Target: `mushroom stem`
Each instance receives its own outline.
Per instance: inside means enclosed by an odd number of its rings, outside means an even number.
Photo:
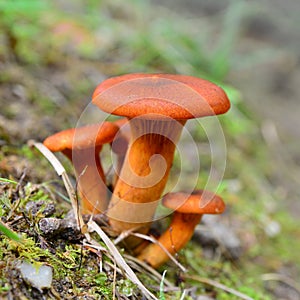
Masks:
[[[68,129],[57,133],[45,139],[44,144],[48,149],[54,152],[60,151],[69,158],[73,164],[78,180],[79,193],[82,199],[81,203],[83,208],[83,213],[95,213],[104,212],[108,206],[108,198],[104,172],[101,163],[99,154],[101,151],[103,143],[111,143],[119,128],[111,122],[104,122],[100,124],[93,124],[81,127]]]
[[[112,229],[119,233],[126,230],[130,230],[136,228],[140,228],[139,232],[146,233],[148,230],[157,206],[158,202],[165,187],[172,164],[175,148],[185,122],[167,118],[165,120],[151,119],[135,118],[130,120],[131,134],[131,140],[129,146],[118,181],[115,187],[113,195],[109,207],[108,215]],[[134,247],[137,243],[136,238],[132,238],[132,241],[128,240],[127,246]]]
[[[69,160],[74,164],[76,175],[78,179],[78,187],[81,200],[82,210],[83,214],[93,213],[97,214],[103,212],[107,209],[108,205],[107,191],[106,184],[106,180],[105,176],[100,159],[100,153],[102,149],[102,145],[94,148],[89,148],[78,150],[65,149],[61,152],[70,159]],[[74,163],[73,157],[76,159]]]
[[[93,148],[89,148],[77,150],[65,149],[61,152],[73,163],[77,179],[78,177],[78,188],[81,200],[82,212],[84,214],[94,213],[95,214],[103,212],[107,209],[108,205],[107,191],[105,174],[104,173],[100,159],[100,153],[102,149],[102,145]]]
[[[191,193],[170,193],[164,196],[162,203],[167,207],[175,210],[171,223],[168,229],[159,237],[158,242],[160,243],[151,244],[144,249],[138,257],[141,260],[145,261],[155,269],[167,261],[169,257],[160,245],[162,245],[169,253],[173,255],[186,245],[192,236],[196,226],[200,221],[203,214],[219,214],[223,212],[225,208],[225,205],[222,198],[208,191],[200,190],[196,190]]]
[[[173,215],[171,223],[167,230],[160,236],[157,243],[153,243],[146,247],[138,257],[140,260],[144,261],[150,265],[154,268],[156,268],[168,261],[169,257],[165,251],[160,247],[161,243],[165,248],[171,255],[175,254],[187,244],[191,238],[194,232],[196,225],[201,221],[202,215],[198,214],[188,214],[180,213],[175,211]]]
[[[89,148],[80,150],[80,154],[76,154],[76,149],[72,155],[79,158],[73,161],[77,176],[78,180],[78,187],[82,202],[82,213],[93,213],[95,214],[103,212],[107,209],[108,205],[107,191],[105,175],[102,166],[99,155],[103,146],[100,146],[95,148]]]

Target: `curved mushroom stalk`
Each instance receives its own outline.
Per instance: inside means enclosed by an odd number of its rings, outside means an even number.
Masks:
[[[171,193],[166,195],[163,199],[163,204],[169,208],[175,209],[171,222],[168,228],[158,239],[158,243],[154,243],[147,246],[138,257],[141,260],[146,262],[154,268],[157,268],[169,260],[169,257],[165,251],[166,250],[172,255],[176,254],[181,249],[186,245],[191,238],[197,225],[200,221],[203,214],[219,214],[223,212],[225,208],[225,205],[222,199],[218,196],[206,191],[199,190],[192,193],[191,195],[183,193]],[[162,249],[161,244],[165,249]]]
[[[79,150],[73,150],[72,160],[74,167],[78,183],[78,187],[80,195],[82,202],[82,213],[87,214],[91,213],[95,214],[104,212],[108,206],[108,197],[107,192],[106,180],[102,165],[100,159],[100,153],[102,149],[102,146],[99,146],[94,149],[90,148]]]
[[[166,184],[172,164],[177,140],[179,139],[183,125],[175,120],[166,121],[156,120],[147,120],[140,118],[135,118],[129,121],[131,129],[131,139],[127,153],[110,203],[108,215],[110,218],[110,223],[114,230],[119,232],[137,227],[142,228],[138,231],[146,233],[150,225],[159,200]]]
[[[73,164],[78,181],[78,186],[82,204],[83,213],[97,213],[105,211],[108,206],[108,198],[104,172],[101,163],[99,154],[100,154],[103,144],[111,142],[118,130],[117,126],[108,122],[104,122],[101,124],[96,124],[75,128],[68,129],[57,133],[45,139],[44,144],[47,148],[53,152],[61,152],[69,158]]]
[[[180,136],[182,128],[188,119],[225,113],[230,107],[229,100],[222,89],[209,81],[189,76],[164,74],[129,74],[105,80],[97,87],[93,95],[93,102],[104,111],[115,115],[127,117],[130,123],[131,131],[131,137],[128,150],[126,154],[120,175],[115,187],[109,207],[108,215],[110,224],[113,230],[119,233],[123,231],[139,228],[139,232],[147,233],[158,203],[165,187],[173,160],[176,143]],[[130,242],[126,245],[132,248],[136,246],[136,242]]]
[[[154,268],[157,268],[161,265],[169,260],[169,255],[165,252],[168,251],[170,255],[174,255],[180,251],[188,242],[191,238],[194,232],[196,225],[201,221],[202,215],[196,214],[186,214],[180,213],[175,211],[172,217],[172,221],[167,229],[158,239],[158,243],[154,243],[147,246],[141,253],[137,258],[145,262],[150,265]],[[161,244],[165,249],[160,246]]]

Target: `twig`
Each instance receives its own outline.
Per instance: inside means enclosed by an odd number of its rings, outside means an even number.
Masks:
[[[147,299],[157,299],[142,283],[138,278],[136,275],[126,262],[116,247],[113,243],[101,228],[93,221],[89,221],[88,223],[88,227],[91,231],[95,231],[100,237],[106,245],[113,256],[118,266],[124,270],[128,278],[141,289]]]
[[[128,230],[121,232],[118,236],[114,241],[115,246],[116,245],[118,244],[130,235],[136,230],[140,227],[134,227],[136,228],[132,228]]]
[[[101,246],[102,245],[96,245],[92,243],[89,243],[85,241],[84,240],[82,245],[88,247],[96,249],[97,251],[106,252],[107,252],[107,249],[106,248]]]
[[[52,152],[46,147],[41,143],[36,142],[32,140],[28,141],[28,146],[33,146],[39,150],[51,164],[59,176],[61,176],[71,202],[72,207],[74,211],[75,217],[77,224],[78,228],[81,230],[84,225],[83,219],[82,218],[82,214],[80,213],[80,209],[77,203],[76,198],[76,193],[73,187],[67,174],[65,169],[60,162]]]
[[[216,281],[206,278],[190,275],[183,275],[183,277],[189,279],[200,282],[205,284],[210,285],[229,293],[241,298],[241,299],[248,300],[254,300],[253,298],[246,295],[238,291],[228,287]]]
[[[111,256],[110,258],[112,262],[113,260],[113,263],[109,261],[105,261],[105,266],[108,266],[119,274],[124,277],[124,271],[122,270],[118,267],[117,267],[115,262],[113,258]]]
[[[116,263],[114,260],[114,266],[113,270],[114,268],[113,279],[113,300],[115,300],[116,296],[116,280],[117,272]]]
[[[138,268],[140,265],[143,269],[143,272],[147,271],[151,274],[148,275],[150,275],[159,282],[161,282],[162,278],[162,275],[150,266],[137,258],[127,254],[122,255],[128,260],[129,260],[133,263],[134,261],[135,265],[136,263],[135,268]],[[175,288],[173,284],[166,279],[164,279],[165,285],[173,289]]]
[[[27,170],[26,169],[25,167],[24,171],[23,171],[21,176],[19,180],[15,189],[15,191],[19,196],[19,192],[23,182],[26,175]]]
[[[180,300],[184,300],[186,294],[186,290],[187,289],[183,290],[183,292],[181,296]]]
[[[268,274],[263,274],[261,277],[263,281],[279,281],[283,283],[284,283],[292,288],[300,295],[300,287],[295,281],[288,277],[281,274],[275,273],[266,273]]]

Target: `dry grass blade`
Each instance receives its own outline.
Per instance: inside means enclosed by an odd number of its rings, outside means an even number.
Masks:
[[[64,167],[63,166],[53,153],[46,147],[41,143],[36,142],[32,140],[31,140],[27,142],[29,146],[33,146],[38,149],[51,164],[59,176],[61,176],[63,180],[66,189],[71,202],[72,207],[74,212],[77,223],[78,228],[81,229],[84,224],[78,203],[76,200],[76,193],[71,183]]]
[[[217,288],[229,293],[238,297],[245,300],[254,300],[253,298],[242,293],[238,291],[228,287],[216,281],[206,278],[190,275],[184,275],[184,278],[189,279],[206,284]]]
[[[118,266],[124,270],[128,278],[141,289],[147,299],[157,299],[142,283],[138,278],[134,272],[129,266],[121,255],[118,250],[114,244],[100,227],[93,221],[89,221],[88,223],[88,227],[91,231],[95,231],[100,237],[106,245],[113,256]]]
[[[116,245],[118,244],[125,239],[130,235],[133,233],[134,233],[135,230],[139,229],[139,227],[135,227],[137,228],[132,228],[126,231],[120,233],[118,237],[114,240],[114,244]]]
[[[116,264],[114,261],[114,267],[113,282],[113,300],[115,300],[116,296],[116,281],[117,271]]]
[[[141,273],[147,271],[149,275],[157,281],[160,282],[162,281],[162,275],[150,266],[137,258],[127,254],[124,254],[124,257],[128,260],[126,261],[134,262],[135,264],[134,268],[136,269],[137,268],[140,266]],[[176,287],[170,282],[165,278],[164,280],[165,286],[169,287],[170,288],[174,289],[178,288]]]
[[[62,175],[65,171],[65,169],[53,153],[46,147],[41,143],[35,142],[34,140],[30,140],[29,142],[28,140],[28,144],[31,148],[33,146],[38,149],[51,164],[59,176],[63,176]]]
[[[95,249],[100,252],[102,252],[106,253],[107,251],[108,250],[104,247],[103,247],[97,243],[98,244],[92,243],[94,244],[90,243],[89,243],[85,241],[83,241],[82,245],[88,247]]]
[[[262,280],[267,281],[279,281],[283,283],[284,283],[292,288],[300,295],[300,285],[296,282],[290,278],[281,274],[273,273],[262,274]]]

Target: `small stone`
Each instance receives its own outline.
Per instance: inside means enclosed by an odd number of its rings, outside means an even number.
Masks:
[[[53,274],[52,267],[46,265],[36,266],[33,264],[23,261],[18,267],[24,280],[25,280],[29,283],[34,287],[41,291],[46,288],[50,288],[52,284]]]
[[[39,222],[39,228],[43,236],[47,236],[48,238],[52,238],[58,236],[61,238],[71,241],[73,241],[78,240],[82,238],[82,235],[80,229],[78,228],[76,220],[72,214],[68,214],[65,218],[61,219],[57,218],[42,218]]]
[[[216,298],[208,297],[210,296],[201,295],[197,297],[196,300],[213,300]]]
[[[61,220],[56,218],[44,218],[39,221],[39,228],[41,231],[43,235],[54,235],[59,231],[61,224]]]

